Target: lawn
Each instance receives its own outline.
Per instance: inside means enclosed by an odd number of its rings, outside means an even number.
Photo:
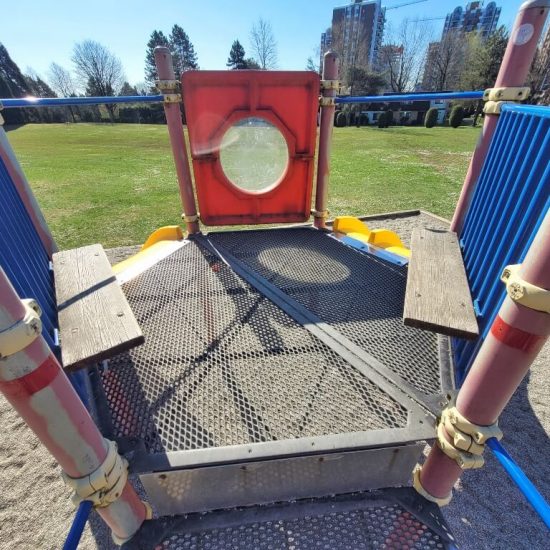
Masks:
[[[27,125],[8,132],[8,138],[14,148],[60,247],[67,248],[97,242],[109,247],[140,243],[158,226],[180,223],[181,208],[166,128],[162,125],[102,124],[55,124],[49,125]],[[479,130],[469,127],[432,129],[397,127],[387,128],[335,128],[332,153],[332,173],[329,203],[331,214],[368,214],[404,209],[421,208],[445,217],[452,214],[471,154],[479,135]]]

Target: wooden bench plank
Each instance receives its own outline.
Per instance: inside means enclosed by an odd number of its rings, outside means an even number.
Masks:
[[[409,264],[403,319],[405,325],[430,330],[437,333],[469,339],[476,339],[479,335],[479,331],[457,235],[453,232],[429,228],[415,228],[412,233],[411,242],[411,256]]]
[[[142,343],[144,339],[142,332],[118,283],[102,246],[97,244],[60,252],[53,255],[53,260],[63,367],[72,370],[105,359]]]

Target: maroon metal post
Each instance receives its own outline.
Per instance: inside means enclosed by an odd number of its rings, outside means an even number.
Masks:
[[[536,52],[537,45],[543,29],[550,6],[550,0],[530,0],[522,4],[518,13],[496,81],[495,87],[519,87],[524,85]],[[481,135],[471,160],[451,224],[451,230],[460,234],[466,213],[469,207],[472,195],[489,149],[492,138],[498,122],[498,114],[486,114]]]
[[[326,219],[328,216],[327,206],[328,202],[328,189],[330,173],[330,158],[335,109],[334,99],[337,93],[338,65],[338,61],[337,54],[329,51],[324,56],[322,79],[321,115],[320,120],[317,176],[316,188],[315,209],[313,213],[315,227],[323,229],[326,225]]]
[[[184,220],[186,224],[188,233],[192,234],[200,232],[194,193],[181,116],[181,98],[176,97],[175,78],[171,54],[168,48],[163,46],[157,46],[154,51],[155,61],[159,78],[159,89],[165,97],[164,108],[176,170],[184,213]]]
[[[111,529],[115,541],[121,544],[133,536],[149,514],[149,509],[140,499],[123,472],[124,465],[110,442],[104,439],[45,340],[41,335],[41,325],[36,304],[25,304],[19,297],[4,272],[0,267],[0,391],[32,430],[59,464],[69,479],[80,482],[82,487],[91,488],[86,495],[90,501],[96,491],[112,489],[111,498],[100,502],[96,510]],[[106,472],[108,457],[118,457],[118,469],[113,466]],[[101,485],[105,472],[116,477],[105,486]],[[94,489],[94,483],[100,486]]]
[[[478,354],[466,379],[457,396],[456,407],[459,413],[472,423],[481,426],[489,426],[495,423],[546,341],[550,335],[550,314],[524,305],[507,296]],[[420,483],[425,491],[437,499],[447,499],[455,483],[462,473],[461,467],[435,444],[420,472]],[[525,259],[518,272],[519,278],[541,289],[550,289],[550,210],[546,216]],[[445,432],[445,438],[452,442],[451,436]]]

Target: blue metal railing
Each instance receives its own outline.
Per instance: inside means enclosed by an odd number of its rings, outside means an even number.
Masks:
[[[500,276],[505,266],[522,262],[550,205],[550,108],[509,104],[504,107],[470,205],[460,237],[466,270],[478,316],[481,337],[475,342],[453,339],[457,377],[459,385],[463,381],[472,361],[489,331],[505,296],[505,287],[500,281]]]
[[[57,316],[55,295],[49,257],[2,159],[0,157],[0,265],[4,270],[18,294],[22,298],[35,298],[42,310],[43,335],[52,350],[55,350],[55,329],[57,325]]]
[[[469,100],[481,99],[485,91],[467,91],[465,92],[445,92],[423,93],[400,94],[365,96],[344,96],[336,97],[335,102],[338,104],[363,103],[377,103],[398,102],[421,101],[430,101]]]
[[[75,97],[53,98],[37,98],[33,97],[19,98],[0,99],[0,102],[4,109],[17,108],[40,107],[69,106],[109,104],[136,103],[157,103],[163,101],[163,95],[152,95],[150,96],[113,96],[91,97]]]
[[[1,103],[5,109],[16,108],[41,107],[68,106],[105,104],[140,103],[157,103],[163,101],[163,95],[152,95],[148,96],[118,96],[84,97],[46,98],[38,98],[32,97],[20,98],[0,99]],[[378,103],[424,101],[474,100],[483,98],[484,91],[468,91],[464,92],[443,92],[361,96],[340,96],[335,99],[336,104],[363,103]]]
[[[497,459],[525,497],[529,503],[541,518],[550,530],[550,507],[538,490],[508,453],[498,440],[491,438],[486,442]]]

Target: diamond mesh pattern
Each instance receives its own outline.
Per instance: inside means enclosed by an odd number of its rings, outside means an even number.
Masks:
[[[145,336],[145,344],[110,360],[110,368],[100,374],[116,437],[136,437],[143,440],[149,452],[172,451],[389,428],[406,427],[407,410],[260,294],[243,282],[224,264],[192,242],[141,275],[122,286]]]
[[[402,319],[406,282],[407,268],[396,266],[354,250],[321,232],[306,228],[218,233],[208,235],[211,241],[219,244],[254,270],[336,329],[344,336],[370,354],[417,389],[427,395],[441,392],[440,381],[437,336],[430,332],[404,326]]]
[[[442,549],[446,547],[441,537],[412,515],[396,504],[378,506],[363,510],[344,511],[289,520],[268,521],[204,531],[199,533],[172,533],[157,547],[166,550],[230,549],[265,550],[301,550],[324,549],[328,550],[417,549]]]

